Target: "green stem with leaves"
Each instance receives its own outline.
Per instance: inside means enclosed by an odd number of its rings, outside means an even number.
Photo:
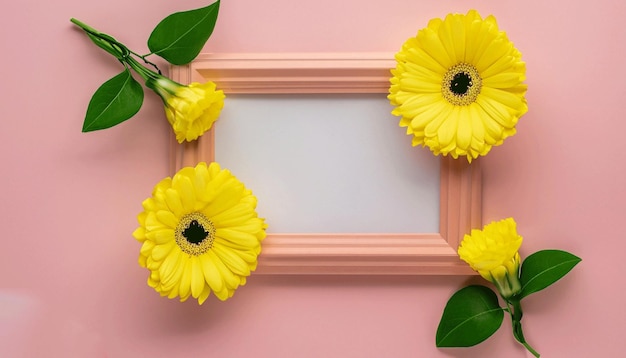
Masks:
[[[540,354],[531,347],[526,341],[523,334],[522,326],[521,321],[523,314],[521,303],[519,299],[515,297],[510,297],[512,298],[506,299],[506,302],[508,309],[505,310],[510,314],[512,322],[513,335],[517,341],[521,344],[530,352],[536,357],[539,358]]]
[[[145,58],[151,54],[144,55],[140,55],[129,49],[110,35],[103,33],[84,23],[72,17],[70,21],[82,29],[96,45],[114,56],[126,66],[127,64],[145,78],[145,76],[136,69],[143,66],[136,62],[131,56],[132,55],[142,59],[147,64],[155,68],[160,75],[162,73],[156,65]]]

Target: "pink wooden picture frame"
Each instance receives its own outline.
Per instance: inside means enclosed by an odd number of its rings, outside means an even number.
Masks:
[[[438,233],[387,234],[361,233],[338,234],[270,233],[264,241],[256,273],[269,274],[422,275],[456,275],[475,274],[467,265],[459,259],[456,250],[464,234],[481,227],[481,182],[480,159],[469,164],[464,158],[456,160],[442,156],[440,168],[440,220]],[[299,53],[295,54],[201,54],[189,65],[171,67],[171,78],[181,83],[213,81],[227,94],[310,93],[388,93],[390,72],[395,65],[393,54],[381,53]],[[210,162],[215,159],[214,144],[215,132],[211,130],[192,143],[178,144],[172,135],[170,162],[172,173],[185,166],[193,166],[202,161]]]

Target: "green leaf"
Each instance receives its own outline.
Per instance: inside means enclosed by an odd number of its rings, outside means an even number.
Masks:
[[[148,46],[151,52],[163,58],[173,65],[182,65],[191,62],[199,53],[211,35],[216,23],[219,9],[220,1],[218,0],[207,7],[171,14],[160,22],[153,31],[148,40]]]
[[[445,308],[436,333],[436,343],[437,347],[468,347],[480,343],[490,337],[502,324],[504,313],[503,309],[499,305],[497,295],[487,287],[478,285],[473,285],[464,288],[456,292],[449,300]]]
[[[567,252],[559,250],[541,250],[527,257],[522,263],[520,280],[522,285],[521,291],[518,298],[521,299],[535,292],[537,292],[551,285],[567,274],[571,269],[581,261],[581,258]]]
[[[82,131],[86,132],[109,128],[118,124],[130,118],[138,112],[141,107],[143,100],[143,90],[141,86],[131,75],[130,70],[126,69],[124,71],[107,81],[96,90],[89,103]]]

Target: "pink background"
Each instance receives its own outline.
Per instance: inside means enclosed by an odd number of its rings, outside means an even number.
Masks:
[[[513,340],[507,319],[495,336],[477,347],[466,349],[435,349],[435,332],[443,307],[452,293],[476,278],[460,277],[273,277],[256,275],[226,303],[211,299],[203,306],[163,299],[144,283],[148,273],[136,263],[139,245],[131,236],[142,200],[149,195],[154,184],[168,173],[167,158],[170,133],[157,96],[147,92],[144,106],[135,118],[110,130],[85,134],[80,131],[87,104],[96,87],[122,69],[116,61],[89,42],[68,20],[73,16],[111,34],[140,53],[147,52],[145,42],[156,23],[171,12],[205,6],[206,1],[132,1],[27,0],[10,2],[0,14],[2,77],[0,154],[4,167],[1,179],[2,248],[0,252],[0,356],[7,357],[246,357],[528,357]],[[540,249],[559,248],[580,255],[585,260],[560,283],[525,300],[524,324],[527,338],[545,357],[619,357],[625,332],[624,285],[626,239],[623,229],[626,173],[624,147],[626,78],[624,60],[626,2],[622,0],[551,2],[537,0],[513,1],[362,1],[224,0],[215,33],[204,50],[217,52],[394,51],[433,17],[475,8],[485,15],[493,13],[522,53],[527,65],[529,112],[518,125],[518,134],[484,158],[484,222],[514,216],[525,239],[521,252],[525,256]]]

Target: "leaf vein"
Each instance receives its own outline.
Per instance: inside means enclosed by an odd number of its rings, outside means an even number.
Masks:
[[[109,102],[107,105],[93,121],[91,121],[90,125],[85,128],[88,129],[92,127],[107,111],[120,96],[123,91],[125,87],[131,79],[130,75],[125,78],[125,80],[120,88],[117,92],[115,96]]]
[[[492,309],[491,309],[469,317],[457,325],[447,334],[440,340],[442,342],[446,340],[448,336],[449,336],[458,329],[469,321],[479,317],[483,315],[492,313],[497,311],[501,311],[504,309],[500,307]]]
[[[521,289],[522,293],[526,287],[532,282],[534,281],[542,275],[543,275],[548,272],[552,271],[566,264],[570,264],[571,263],[581,261],[576,259],[572,259],[572,260],[565,261],[557,265],[552,266],[544,270],[539,272],[538,274],[534,276],[523,285]]]

